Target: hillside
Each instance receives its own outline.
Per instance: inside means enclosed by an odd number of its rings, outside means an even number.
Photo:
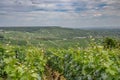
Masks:
[[[69,28],[55,27],[0,27],[0,43],[4,44],[21,45],[28,45],[28,43],[34,45],[38,46],[51,47],[65,48],[78,46],[83,47],[87,47],[87,46],[90,41],[90,36],[93,36],[97,41],[101,43],[102,39],[106,37],[110,37],[120,39],[120,31],[119,29],[115,30],[117,29],[112,30],[108,29],[107,30],[103,30],[95,29],[97,30],[92,29],[88,30],[78,29]]]
[[[55,27],[0,27],[0,30],[9,31],[24,32],[35,33],[40,35],[38,36],[44,37],[48,37],[53,38],[51,37],[56,38],[68,38],[83,37],[87,37],[92,36],[97,37],[101,37],[105,36],[104,37],[110,36],[114,37],[112,36],[116,37],[114,36],[120,37],[120,29],[111,29],[113,30],[109,29],[99,29],[101,30],[97,29],[92,29],[88,30],[78,29],[69,28]]]
[[[13,27],[9,28],[1,27],[0,30],[0,80],[120,80],[120,53],[119,55],[120,49],[120,37],[120,30],[109,30],[111,29],[103,30],[98,30],[100,29],[94,30],[95,29],[89,30],[75,29],[56,27]],[[113,37],[111,38],[105,38],[104,40],[104,37]]]

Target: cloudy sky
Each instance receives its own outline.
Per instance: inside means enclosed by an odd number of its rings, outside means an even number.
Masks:
[[[0,0],[0,26],[53,26],[72,27],[79,28],[84,27],[120,27],[120,0]]]

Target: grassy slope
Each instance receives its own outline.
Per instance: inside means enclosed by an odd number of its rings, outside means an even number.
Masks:
[[[60,48],[63,47],[65,48],[69,46],[70,47],[81,46],[83,47],[88,45],[85,44],[88,44],[89,40],[89,38],[85,39],[79,39],[77,38],[83,37],[87,37],[92,36],[98,38],[100,38],[104,36],[107,37],[105,36],[116,37],[120,37],[120,30],[108,30],[110,29],[104,30],[99,30],[97,29],[93,30],[95,29],[89,30],[73,29],[68,28],[54,27],[0,27],[3,31],[0,31],[0,35],[3,35],[4,36],[4,40],[0,40],[1,43],[8,43],[22,45],[26,45],[28,43],[41,46],[49,47],[53,46],[51,47],[56,47]]]

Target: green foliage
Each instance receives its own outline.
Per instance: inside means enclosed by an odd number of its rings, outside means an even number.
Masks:
[[[103,44],[105,49],[118,48],[120,47],[120,43],[119,40],[111,38],[107,38],[109,37],[105,38],[103,41]]]
[[[32,47],[29,47],[25,48],[27,47],[11,46],[3,46],[6,48],[1,47],[0,50],[0,76],[7,79],[8,80],[41,80],[43,76],[44,70],[44,68],[46,64],[46,59],[44,59],[44,55],[41,49],[39,49],[35,47],[36,48]]]
[[[0,34],[0,39],[4,39],[4,36]]]
[[[5,49],[1,47],[0,48],[0,77],[4,77],[3,76],[5,77],[6,75],[4,71],[5,63],[4,62],[5,54],[4,56]]]
[[[73,48],[66,50],[62,49],[51,49],[47,52],[46,53],[48,59],[48,63],[50,67],[51,67],[55,70],[60,72],[62,74],[68,79],[66,80],[119,80],[120,78],[120,58],[119,49],[105,50],[104,50],[103,46],[93,46],[95,47],[90,47],[86,49],[71,49]]]
[[[104,42],[102,43],[104,43],[104,47],[107,48],[115,48],[116,44],[116,41],[110,38],[105,38]]]
[[[45,69],[46,66],[52,68],[52,70],[57,71],[62,75],[68,80],[120,80],[120,52],[119,54],[120,50],[118,47],[116,47],[113,46],[114,40],[108,39],[106,40],[106,44],[108,40],[108,49],[104,49],[104,46],[100,46],[97,44],[96,43],[94,39],[91,39],[91,43],[92,42],[87,48],[80,48],[78,44],[77,46],[70,48],[70,47],[65,49],[61,48],[51,48],[43,49],[39,47],[29,46],[20,46],[10,45],[8,44],[0,46],[0,79],[2,78],[8,80],[43,80]],[[110,40],[110,44],[109,42]]]

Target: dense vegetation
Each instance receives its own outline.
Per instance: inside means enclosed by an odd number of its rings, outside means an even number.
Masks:
[[[42,51],[42,50],[35,47],[26,47],[28,48],[24,47],[14,46],[7,45],[5,46],[0,46],[0,65],[1,63],[0,68],[0,77],[4,79],[11,80],[41,80],[44,70],[44,68],[46,64],[46,58],[45,60],[44,55]]]
[[[83,33],[85,37],[81,36],[79,36],[83,34],[80,34],[81,30],[76,30],[75,29],[76,33],[74,32],[74,29],[52,28],[42,28],[42,30],[38,30],[38,28],[31,29],[29,31],[25,31],[30,29],[26,28],[20,29],[22,30],[18,32],[19,28],[14,30],[12,29],[12,30],[8,28],[1,30],[0,47],[0,80],[120,80],[120,51],[119,32],[119,31],[116,33],[109,36],[107,34],[110,33],[114,33],[110,31],[109,30],[106,35],[103,30],[103,32],[107,38],[103,39],[103,37],[99,36],[98,35],[99,31],[95,33],[95,32],[90,31],[86,34],[84,34],[85,30],[84,29],[82,33]],[[86,35],[90,32],[93,37],[93,38],[88,35]],[[70,33],[74,33],[73,36],[69,37],[67,36],[70,35],[72,34]],[[118,35],[119,36],[114,36],[114,35]],[[113,38],[109,37],[114,37],[114,40]]]
[[[0,49],[0,77],[9,80],[43,80],[45,76],[44,74],[46,70],[45,67],[46,66],[51,68],[55,71],[57,71],[62,75],[68,80],[114,80],[119,80],[120,78],[120,54],[120,50],[119,48],[109,49],[104,49],[104,47],[102,46],[98,46],[94,44],[91,44],[91,46],[85,49],[78,48],[60,49],[51,48],[47,49],[44,49],[36,47],[27,46],[27,48],[24,46],[13,46],[9,45],[1,46]]]

